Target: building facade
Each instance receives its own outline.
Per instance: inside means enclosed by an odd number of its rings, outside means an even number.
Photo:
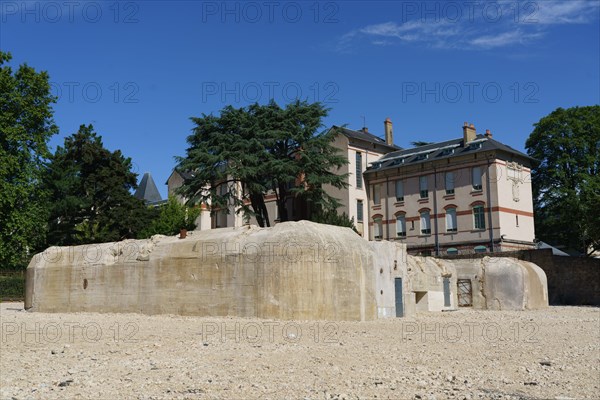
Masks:
[[[348,187],[341,189],[336,188],[330,185],[324,185],[325,190],[332,196],[340,201],[341,205],[337,213],[346,213],[349,218],[353,218],[357,230],[362,237],[367,237],[368,216],[367,199],[368,187],[363,175],[369,164],[377,161],[384,155],[401,149],[393,144],[392,123],[388,117],[384,123],[385,140],[370,133],[366,127],[359,131],[335,126],[331,127],[339,132],[333,144],[348,159],[348,164],[336,172],[340,174],[348,174]]]
[[[493,139],[489,131],[484,135],[477,135],[474,125],[465,123],[463,127],[463,137],[447,141],[389,153],[372,163],[363,174],[368,188],[369,239],[400,241],[407,244],[409,253],[427,255],[452,254],[511,250],[535,247],[532,193],[530,175],[532,158]]]

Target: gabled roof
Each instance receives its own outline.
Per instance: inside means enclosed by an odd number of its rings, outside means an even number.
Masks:
[[[334,125],[331,129],[337,129],[341,133],[347,137],[351,139],[356,139],[375,144],[385,147],[391,151],[402,149],[395,145],[388,145],[385,140],[368,132],[352,130],[347,128],[341,127]]]
[[[143,176],[141,181],[134,195],[137,199],[143,200],[147,203],[153,203],[157,202],[162,201],[161,196],[153,179],[150,173],[146,172]]]
[[[527,160],[535,161],[533,158],[509,146],[495,140],[484,135],[477,135],[475,140],[468,142],[466,148],[463,144],[463,138],[460,138],[392,152],[385,155],[368,168],[366,172],[407,165],[416,164],[465,155],[493,150],[508,153]]]

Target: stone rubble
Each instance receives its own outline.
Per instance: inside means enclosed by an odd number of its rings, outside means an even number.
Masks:
[[[479,311],[464,309],[455,312],[419,314],[416,318],[390,319],[364,322],[286,321],[220,317],[216,318],[161,315],[75,313],[70,315],[22,312],[23,303],[0,303],[2,334],[0,345],[0,399],[92,399],[127,398],[145,400],[168,399],[373,399],[568,399],[597,398],[600,391],[600,309],[584,307],[559,307],[530,311]]]

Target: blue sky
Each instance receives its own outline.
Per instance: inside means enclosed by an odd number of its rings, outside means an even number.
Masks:
[[[175,164],[173,156],[185,154],[186,140],[192,127],[189,117],[217,112],[228,104],[240,107],[257,101],[265,104],[271,96],[282,105],[298,98],[323,102],[332,110],[324,122],[326,126],[347,124],[350,128],[361,129],[364,121],[371,132],[382,136],[384,118],[392,118],[396,145],[408,147],[413,140],[441,141],[461,136],[463,121],[474,123],[479,133],[489,128],[497,139],[522,151],[533,124],[556,108],[600,104],[600,2],[595,0],[466,2],[458,1],[289,1],[228,2],[214,1],[0,1],[0,48],[13,54],[12,66],[25,62],[50,74],[54,94],[60,97],[55,107],[55,120],[61,131],[51,142],[54,148],[82,124],[93,124],[109,149],[119,149],[134,162],[137,173],[151,172],[163,196],[167,195],[165,182]]]

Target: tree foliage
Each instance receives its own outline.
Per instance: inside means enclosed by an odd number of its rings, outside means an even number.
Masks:
[[[11,59],[10,53],[0,52],[0,268],[14,268],[22,266],[26,263],[28,254],[40,248],[44,243],[47,212],[44,200],[45,193],[40,189],[39,184],[45,161],[49,154],[48,143],[50,137],[58,132],[58,127],[54,124],[52,104],[57,101],[51,94],[48,73],[38,72],[25,64],[20,66],[16,72],[7,64]]]
[[[178,169],[192,173],[192,177],[184,182],[179,193],[187,198],[190,204],[209,203],[215,209],[233,209],[247,217],[254,216],[260,226],[270,226],[271,219],[267,211],[265,196],[271,193],[275,195],[280,222],[292,219],[310,219],[313,214],[338,208],[339,202],[324,191],[323,186],[328,185],[339,188],[346,187],[346,176],[335,172],[348,161],[331,145],[337,132],[331,130],[318,133],[322,126],[322,120],[329,112],[319,103],[295,102],[282,108],[272,101],[265,105],[255,104],[245,108],[224,107],[219,116],[207,115],[192,119],[195,125],[193,132],[188,138],[187,156],[178,158]]]
[[[352,229],[356,232],[358,232],[354,224],[354,218],[349,218],[347,214],[344,211],[342,214],[338,214],[336,210],[329,210],[327,211],[318,213],[313,216],[312,221],[314,222],[332,225],[344,227],[348,227]]]
[[[196,228],[196,221],[200,213],[200,207],[188,207],[180,203],[175,196],[169,196],[167,203],[159,207],[159,215],[152,223],[149,228],[144,230],[141,237],[149,237],[156,234],[169,235],[174,235],[179,233],[180,229],[193,230]]]
[[[563,245],[589,255],[595,250],[600,250],[600,178],[598,174],[600,165],[600,105],[584,107],[577,107],[566,109],[559,108],[538,122],[526,143],[528,154],[541,162],[532,171],[536,237],[553,245]]]
[[[104,148],[101,137],[95,133],[92,125],[81,125],[78,132],[66,138],[63,147],[59,146],[51,159],[45,179],[45,184],[50,194],[51,205],[49,224],[48,244],[57,245],[69,245],[113,241],[135,237],[149,222],[151,211],[142,201],[134,198],[130,191],[137,186],[135,173],[131,171],[132,165],[130,159],[123,156],[120,150],[112,152]]]

